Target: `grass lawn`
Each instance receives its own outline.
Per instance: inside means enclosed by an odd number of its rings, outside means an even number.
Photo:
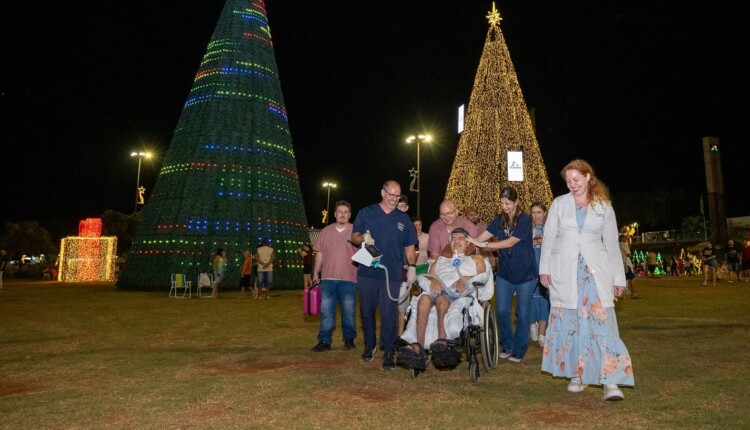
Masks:
[[[483,372],[478,383],[471,382],[466,362],[450,372],[431,369],[414,380],[406,369],[382,372],[380,352],[374,362],[364,364],[359,358],[363,348],[361,335],[356,339],[358,350],[344,351],[340,329],[334,332],[334,351],[319,353],[309,351],[316,342],[318,318],[302,316],[302,291],[277,291],[266,301],[241,298],[238,292],[224,293],[221,299],[171,299],[164,293],[118,291],[112,283],[70,284],[5,280],[0,297],[0,429],[95,429],[390,428],[510,428],[514,429],[575,428],[598,429],[750,429],[750,315],[750,283],[719,283],[717,287],[701,287],[699,278],[665,278],[654,280],[638,279],[639,300],[622,299],[617,305],[621,335],[633,358],[636,388],[624,388],[624,402],[604,402],[599,386],[575,394],[566,392],[566,381],[541,372],[541,349],[532,344],[522,364],[501,361],[492,373]]]

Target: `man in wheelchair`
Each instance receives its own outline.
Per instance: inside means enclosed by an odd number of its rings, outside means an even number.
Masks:
[[[455,367],[460,357],[460,353],[450,347],[446,329],[446,316],[453,302],[473,292],[475,282],[487,282],[477,278],[488,277],[484,258],[476,252],[474,246],[468,242],[468,233],[463,227],[451,230],[449,246],[430,267],[428,274],[419,276],[417,280],[423,292],[417,299],[416,326],[416,336],[408,330],[401,337],[408,345],[399,348],[398,361],[412,369],[425,370],[427,365],[427,353],[424,348],[431,309],[435,307],[437,315],[437,338],[429,347],[432,359],[436,367]]]

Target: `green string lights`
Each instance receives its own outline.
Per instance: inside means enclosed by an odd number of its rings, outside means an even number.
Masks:
[[[270,240],[277,257],[274,269],[274,286],[284,288],[301,287],[302,261],[296,251],[309,238],[293,148],[264,4],[262,0],[227,0],[198,70],[152,193],[142,212],[141,225],[118,282],[118,287],[129,289],[168,289],[170,273],[181,272],[196,280],[199,273],[211,271],[212,258],[218,248],[224,248],[229,256],[224,288],[239,285],[239,270],[244,250],[253,250],[262,242]]]

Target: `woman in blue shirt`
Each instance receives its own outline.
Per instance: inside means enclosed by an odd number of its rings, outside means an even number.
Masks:
[[[501,332],[502,351],[499,356],[512,362],[521,362],[528,348],[533,294],[539,278],[537,264],[533,248],[532,235],[532,221],[530,216],[521,209],[516,190],[507,186],[500,192],[502,213],[497,215],[485,231],[471,241],[475,246],[492,250],[499,250],[500,257],[495,286],[496,290],[497,314]],[[517,294],[516,317],[515,332],[512,326],[511,307],[514,294]],[[491,237],[496,237],[499,241],[487,242]]]
[[[549,293],[547,288],[538,283],[533,293],[531,317],[531,340],[537,342],[542,349],[546,339],[546,331],[550,310]],[[538,267],[540,261],[541,249],[544,233],[544,224],[546,220],[547,208],[542,202],[534,202],[531,206],[531,217],[533,221],[533,247],[535,254],[535,259]]]

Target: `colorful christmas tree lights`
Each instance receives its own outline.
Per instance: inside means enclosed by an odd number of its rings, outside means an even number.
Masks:
[[[142,212],[141,225],[118,281],[118,287],[130,289],[168,289],[171,272],[183,272],[192,280],[201,272],[211,271],[212,258],[218,247],[227,250],[229,260],[224,287],[235,288],[238,283],[243,250],[254,250],[260,242],[270,239],[277,256],[273,285],[284,288],[301,287],[302,262],[295,250],[308,241],[307,225],[286,110],[283,100],[265,8],[262,0],[228,0],[201,63],[152,193]]]

